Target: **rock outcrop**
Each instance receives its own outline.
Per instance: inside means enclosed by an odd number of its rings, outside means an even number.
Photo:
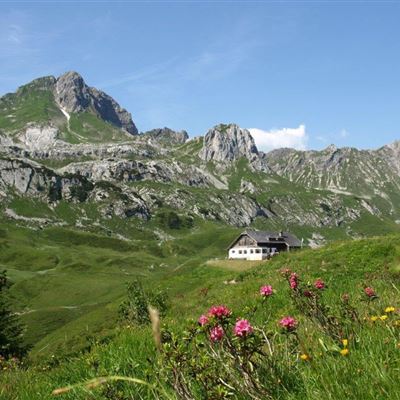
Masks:
[[[163,143],[175,145],[184,144],[189,138],[188,134],[185,130],[179,131],[175,131],[169,128],[165,127],[151,130],[144,133],[143,134],[156,141]]]
[[[87,86],[83,79],[78,73],[71,71],[62,75],[56,80],[54,93],[56,101],[64,112],[69,113],[77,113],[90,110],[96,113],[99,118],[125,130],[133,135],[138,134],[138,130],[132,120],[131,114],[124,109],[111,97],[98,89]]]
[[[400,174],[400,140],[398,140],[390,144],[386,145],[381,148],[377,150],[377,152],[382,159],[383,161],[387,161],[392,166],[393,170]]]
[[[7,218],[16,218],[21,222],[33,215],[29,209],[30,199],[36,214],[38,208],[47,209],[43,214],[48,223],[71,223],[69,219],[62,220],[57,207],[68,209],[76,224],[108,226],[107,220],[114,217],[124,219],[134,217],[130,222],[144,228],[143,221],[154,217],[156,222],[159,214],[172,209],[193,220],[200,218],[238,226],[276,227],[293,226],[317,234],[316,228],[327,232],[332,226],[350,236],[360,235],[375,224],[380,224],[390,232],[398,228],[393,222],[400,223],[400,141],[375,150],[361,150],[331,146],[321,151],[299,151],[292,149],[280,149],[267,153],[259,152],[249,131],[234,124],[214,126],[202,137],[188,140],[188,133],[167,128],[155,129],[138,135],[130,115],[105,93],[87,86],[79,74],[70,71],[59,78],[43,77],[23,86],[17,92],[0,97],[0,213]],[[18,205],[21,198],[24,202],[25,216]],[[112,224],[118,235],[118,224]],[[41,100],[32,103],[32,98]],[[32,219],[32,224],[41,221]],[[156,223],[148,226],[153,229]]]
[[[244,157],[251,161],[258,158],[258,151],[253,138],[247,129],[243,129],[234,124],[224,125],[226,124],[220,124],[209,130],[205,136],[203,146],[199,154],[200,158],[206,161],[226,162],[230,162],[238,159]]]

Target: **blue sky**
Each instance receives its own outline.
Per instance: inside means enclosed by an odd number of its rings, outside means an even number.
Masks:
[[[0,94],[13,91],[20,85],[42,75],[58,75],[69,70],[75,70],[82,74],[88,84],[104,90],[130,111],[140,131],[163,126],[187,130],[191,136],[201,135],[218,122],[234,122],[245,128],[257,128],[253,132],[259,147],[266,149],[283,145],[301,148],[323,148],[330,144],[363,148],[375,148],[400,138],[400,2],[302,1],[271,2],[233,1],[169,1],[113,2],[43,1],[7,2],[0,0]]]

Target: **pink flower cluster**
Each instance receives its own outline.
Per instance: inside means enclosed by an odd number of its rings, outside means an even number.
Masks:
[[[198,322],[200,326],[204,326],[208,324],[210,322],[210,318],[214,317],[221,320],[225,317],[229,317],[231,315],[231,311],[225,306],[223,305],[220,305],[216,306],[212,306],[209,310],[207,315],[204,314],[199,317]]]
[[[262,285],[259,291],[261,295],[261,296],[265,297],[269,297],[269,296],[273,295],[273,289],[271,285],[264,285],[263,287]]]
[[[371,287],[368,287],[364,288],[364,291],[366,295],[370,298],[375,297],[376,295],[376,294],[373,288]]]
[[[294,318],[290,316],[286,316],[279,321],[279,323],[281,327],[288,331],[292,331],[296,329],[298,324],[298,321]]]
[[[202,326],[207,325],[209,321],[209,318],[205,315],[201,315],[198,320],[198,323]]]
[[[298,275],[294,272],[290,274],[289,281],[290,288],[294,290],[295,289],[298,287]]]
[[[319,278],[319,279],[316,280],[314,284],[314,287],[320,290],[321,290],[325,288],[325,284],[323,280]]]
[[[198,320],[199,325],[204,327],[210,323],[210,319],[214,317],[224,323],[223,319],[230,316],[231,312],[226,306],[222,305],[212,306],[209,310],[208,315],[201,315]],[[233,328],[233,332],[235,336],[240,337],[245,337],[249,335],[253,332],[253,328],[247,319],[238,319],[235,324]],[[217,324],[208,328],[210,340],[213,342],[218,342],[222,340],[226,333],[222,325]]]
[[[239,337],[244,337],[252,333],[253,332],[253,328],[247,319],[239,319],[236,323],[234,327],[234,334]]]
[[[225,306],[223,305],[220,305],[216,306],[212,306],[209,310],[208,315],[216,318],[221,319],[225,317],[229,317],[231,315],[231,311]]]
[[[218,325],[210,329],[210,338],[212,342],[217,342],[221,340],[224,337],[225,333],[222,327]]]

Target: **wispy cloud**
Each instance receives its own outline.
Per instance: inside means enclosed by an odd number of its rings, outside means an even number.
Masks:
[[[253,24],[239,23],[229,31],[216,36],[209,42],[207,46],[190,55],[184,54],[177,54],[163,61],[143,67],[129,74],[96,84],[104,90],[124,86],[126,93],[140,100],[141,112],[135,107],[137,113],[143,118],[142,123],[145,127],[168,123],[172,115],[179,120],[179,114],[183,115],[187,112],[186,101],[187,96],[192,96],[196,93],[202,93],[216,82],[223,79],[228,79],[240,69],[249,65],[254,51],[262,46],[264,42],[254,39]]]
[[[28,32],[26,27],[28,20],[26,15],[22,13],[6,13],[0,15],[0,60],[7,62],[11,56],[14,63],[18,57],[21,58],[22,56],[31,55],[36,52],[36,47],[33,40],[32,34]]]
[[[35,77],[41,76],[54,72],[52,67],[45,56],[49,44],[56,40],[58,36],[58,32],[50,32],[38,22],[37,18],[22,10],[16,10],[10,9],[3,11],[0,15],[0,95],[6,91],[13,89]]]
[[[315,135],[315,139],[325,145],[335,143],[339,145],[343,145],[346,141],[346,140],[349,136],[349,131],[344,128],[339,131],[339,132],[320,135]]]
[[[178,62],[178,57],[173,57],[168,60],[150,65],[128,74],[98,83],[98,86],[104,89],[114,87],[130,84],[141,83],[145,84],[147,83],[160,81],[165,78],[166,78],[171,68],[175,69]]]
[[[299,150],[307,150],[308,135],[306,133],[306,126],[302,124],[295,128],[286,128],[274,129],[267,131],[255,128],[250,128],[249,130],[254,139],[258,149],[267,152],[279,148],[293,148]]]

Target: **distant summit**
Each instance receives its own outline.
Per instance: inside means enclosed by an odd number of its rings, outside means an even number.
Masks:
[[[25,135],[28,129],[56,129],[56,137],[72,144],[81,143],[92,143],[117,142],[127,140],[129,135],[137,135],[138,131],[132,119],[131,114],[119,105],[112,97],[101,91],[87,85],[81,75],[74,71],[70,71],[58,77],[50,76],[39,78],[21,87],[14,93],[10,93],[0,97],[0,130],[10,136],[18,136]]]
[[[179,131],[175,131],[167,127],[162,128],[153,129],[142,134],[161,142],[173,144],[184,144],[189,138],[188,134],[185,130]]]
[[[204,145],[199,154],[202,159],[206,161],[230,161],[237,160],[242,157],[252,160],[258,156],[258,151],[253,138],[248,130],[241,128],[235,124],[219,124],[208,131],[204,138]]]
[[[87,86],[81,75],[74,71],[70,71],[62,75],[56,80],[54,93],[56,102],[68,113],[77,113],[90,110],[103,120],[110,123],[115,126],[119,127],[134,135],[138,134],[138,130],[132,120],[130,113],[123,108],[111,97],[98,89]]]

